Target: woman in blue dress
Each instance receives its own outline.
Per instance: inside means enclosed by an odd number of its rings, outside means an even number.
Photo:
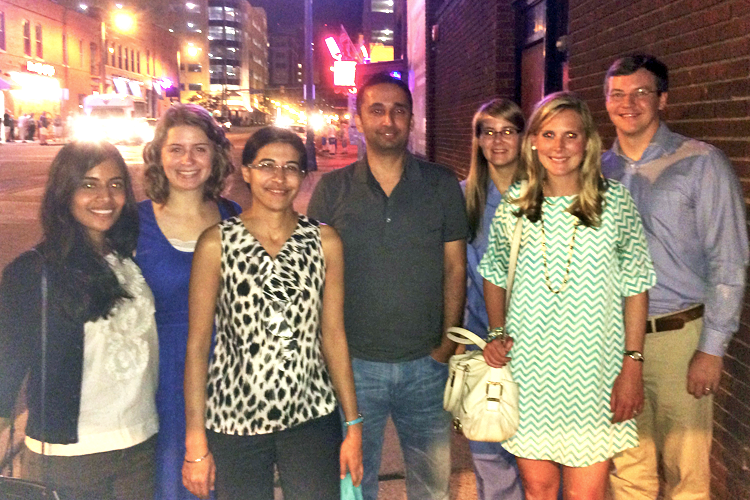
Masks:
[[[486,339],[488,327],[488,322],[483,290],[483,278],[476,269],[487,248],[489,231],[494,214],[505,192],[522,174],[519,165],[520,144],[525,122],[521,109],[509,99],[498,98],[483,104],[474,115],[472,126],[473,133],[471,161],[469,175],[462,185],[465,193],[470,230],[470,237],[467,244],[467,300],[464,319],[464,327]],[[482,500],[522,500],[523,494],[514,456],[503,449],[500,443],[469,441],[476,475],[478,498]]]
[[[231,145],[222,129],[205,109],[195,104],[175,105],[165,113],[157,125],[154,138],[144,149],[146,200],[139,204],[140,229],[136,259],[155,297],[159,345],[159,380],[157,403],[160,425],[157,447],[156,499],[174,500],[195,498],[183,487],[181,473],[185,452],[185,420],[183,382],[188,325],[188,287],[195,243],[205,229],[241,211],[238,205],[219,196],[227,179],[234,169],[230,156]]]

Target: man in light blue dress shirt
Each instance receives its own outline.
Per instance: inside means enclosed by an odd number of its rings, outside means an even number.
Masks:
[[[640,446],[615,456],[611,482],[615,499],[656,499],[659,491],[658,461],[661,457],[666,486],[664,500],[709,498],[713,395],[718,388],[726,349],[738,327],[748,261],[748,245],[744,203],[740,185],[731,165],[723,153],[711,145],[674,133],[660,120],[659,112],[666,107],[668,88],[668,67],[652,56],[637,54],[617,59],[610,68],[605,79],[606,108],[617,132],[617,140],[603,156],[602,167],[605,176],[619,180],[629,189],[641,214],[657,276],[657,284],[649,293],[649,316],[645,346],[642,354],[645,397],[644,411],[636,417],[639,430]]]

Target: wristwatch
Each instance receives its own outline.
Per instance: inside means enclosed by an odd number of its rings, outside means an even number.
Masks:
[[[629,350],[631,351],[624,351],[624,355],[629,357],[636,361],[643,363],[644,359],[643,354],[639,351],[633,350]]]

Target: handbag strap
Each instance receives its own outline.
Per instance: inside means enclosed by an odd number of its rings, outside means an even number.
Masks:
[[[511,247],[507,275],[505,301],[506,315],[510,303],[511,293],[514,280],[517,261],[519,252],[523,227],[523,216],[518,217],[516,222]]]
[[[486,345],[486,341],[469,330],[459,327],[452,327],[447,330],[447,337],[451,340],[457,343],[470,345],[473,344],[478,345],[480,349],[484,349]]]

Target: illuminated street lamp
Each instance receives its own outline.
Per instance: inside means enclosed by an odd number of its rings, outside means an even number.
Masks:
[[[100,83],[99,88],[100,94],[104,94],[106,85],[106,65],[110,52],[107,47],[107,24],[103,15],[101,23],[100,58]],[[135,24],[134,16],[128,12],[122,11],[118,11],[111,16],[114,28],[121,33],[129,33],[133,31]],[[111,49],[113,54],[115,49]]]

